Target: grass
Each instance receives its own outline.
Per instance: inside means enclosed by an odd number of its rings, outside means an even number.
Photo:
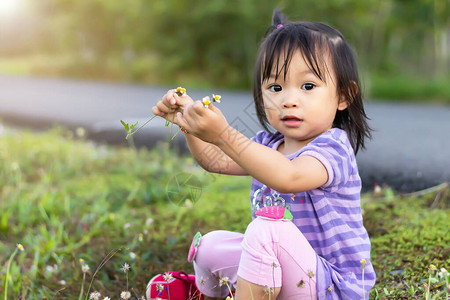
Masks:
[[[371,74],[370,78],[369,93],[369,97],[376,99],[394,101],[423,102],[432,102],[450,105],[450,80],[450,75],[432,78],[432,77],[429,78],[404,74]]]
[[[90,292],[97,291],[106,296],[117,298],[121,292],[129,290],[134,297],[144,295],[147,281],[155,274],[171,270],[193,271],[191,264],[187,263],[188,248],[195,233],[223,229],[243,232],[251,220],[249,197],[250,178],[213,175],[200,170],[189,157],[180,157],[164,143],[150,151],[97,145],[69,131],[57,128],[43,133],[4,129],[0,140],[0,296],[5,294],[5,280],[8,276],[8,298],[37,299],[49,298],[70,299],[77,298],[84,283],[81,299],[85,299],[91,282]],[[421,197],[405,198],[395,195],[388,199],[378,198],[371,194],[364,195],[365,223],[371,235],[373,250],[373,260],[378,276],[376,287],[371,294],[371,298],[387,299],[422,298],[427,289],[423,287],[429,277],[428,270],[429,264],[449,268],[448,205],[448,193],[441,198],[440,208],[430,209],[436,192]],[[172,193],[175,174],[179,180],[188,178],[197,189],[183,189],[177,193]],[[432,280],[430,285],[431,295],[444,291],[443,283]],[[132,267],[126,275],[120,270],[126,262]],[[25,251],[16,251],[18,243],[22,244]],[[85,264],[91,269],[85,273],[81,269]],[[15,254],[7,271],[8,261]]]

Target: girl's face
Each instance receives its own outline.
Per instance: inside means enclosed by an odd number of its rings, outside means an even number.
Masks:
[[[318,78],[308,67],[298,49],[293,55],[285,79],[282,73],[275,81],[276,70],[273,71],[269,79],[263,82],[261,87],[265,112],[269,123],[278,131],[284,135],[284,147],[298,150],[321,134],[332,128],[332,124],[337,110],[343,110],[348,106],[345,100],[340,101],[340,97],[337,92],[335,75],[331,71],[326,74],[326,83]],[[331,67],[331,63],[328,58],[327,65]],[[284,59],[281,55],[280,59]]]

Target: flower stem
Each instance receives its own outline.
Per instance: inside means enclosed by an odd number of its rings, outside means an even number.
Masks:
[[[253,293],[252,294],[252,289],[249,283],[248,283],[250,291],[251,299],[254,300]]]
[[[18,252],[18,248],[15,248],[15,249],[9,259],[8,262],[6,273],[5,282],[4,299],[5,300],[7,299],[7,293],[8,289],[9,277],[10,267],[13,259],[17,253]]]
[[[431,272],[429,276],[426,292],[425,297],[426,300],[427,300],[431,298],[430,296],[430,292],[431,278]]]
[[[80,294],[78,300],[81,300],[84,292],[84,286],[85,282],[86,274],[87,273],[83,272],[83,278],[81,287]]]
[[[130,136],[132,136],[133,135],[141,129],[152,120],[157,116],[155,115],[148,120],[142,125],[137,129],[132,132],[129,132],[126,137],[127,140]]]
[[[363,293],[363,300],[365,300],[365,291],[364,276],[364,272],[365,268],[362,268],[362,279]]]
[[[89,293],[93,283],[93,281],[96,275],[103,266],[118,252],[122,250],[122,248],[118,248],[109,252],[103,259],[98,266],[95,271],[90,282],[88,290],[86,295],[85,300],[87,300]]]
[[[181,127],[171,139],[170,141],[171,141],[178,135],[181,130]]]

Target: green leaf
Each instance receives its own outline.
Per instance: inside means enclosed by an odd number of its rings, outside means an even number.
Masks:
[[[129,131],[129,124],[124,122],[125,121],[121,120],[120,121],[126,130],[128,133]]]
[[[138,124],[138,122],[136,122],[136,123],[130,126],[130,130],[131,129],[135,128]]]

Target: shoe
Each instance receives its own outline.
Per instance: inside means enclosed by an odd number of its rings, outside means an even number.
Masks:
[[[147,300],[154,300],[158,299],[164,300],[168,300],[170,295],[170,300],[203,300],[203,297],[201,293],[198,289],[195,283],[195,276],[188,274],[184,272],[165,272],[167,273],[155,275],[149,282],[147,286],[146,293]]]

